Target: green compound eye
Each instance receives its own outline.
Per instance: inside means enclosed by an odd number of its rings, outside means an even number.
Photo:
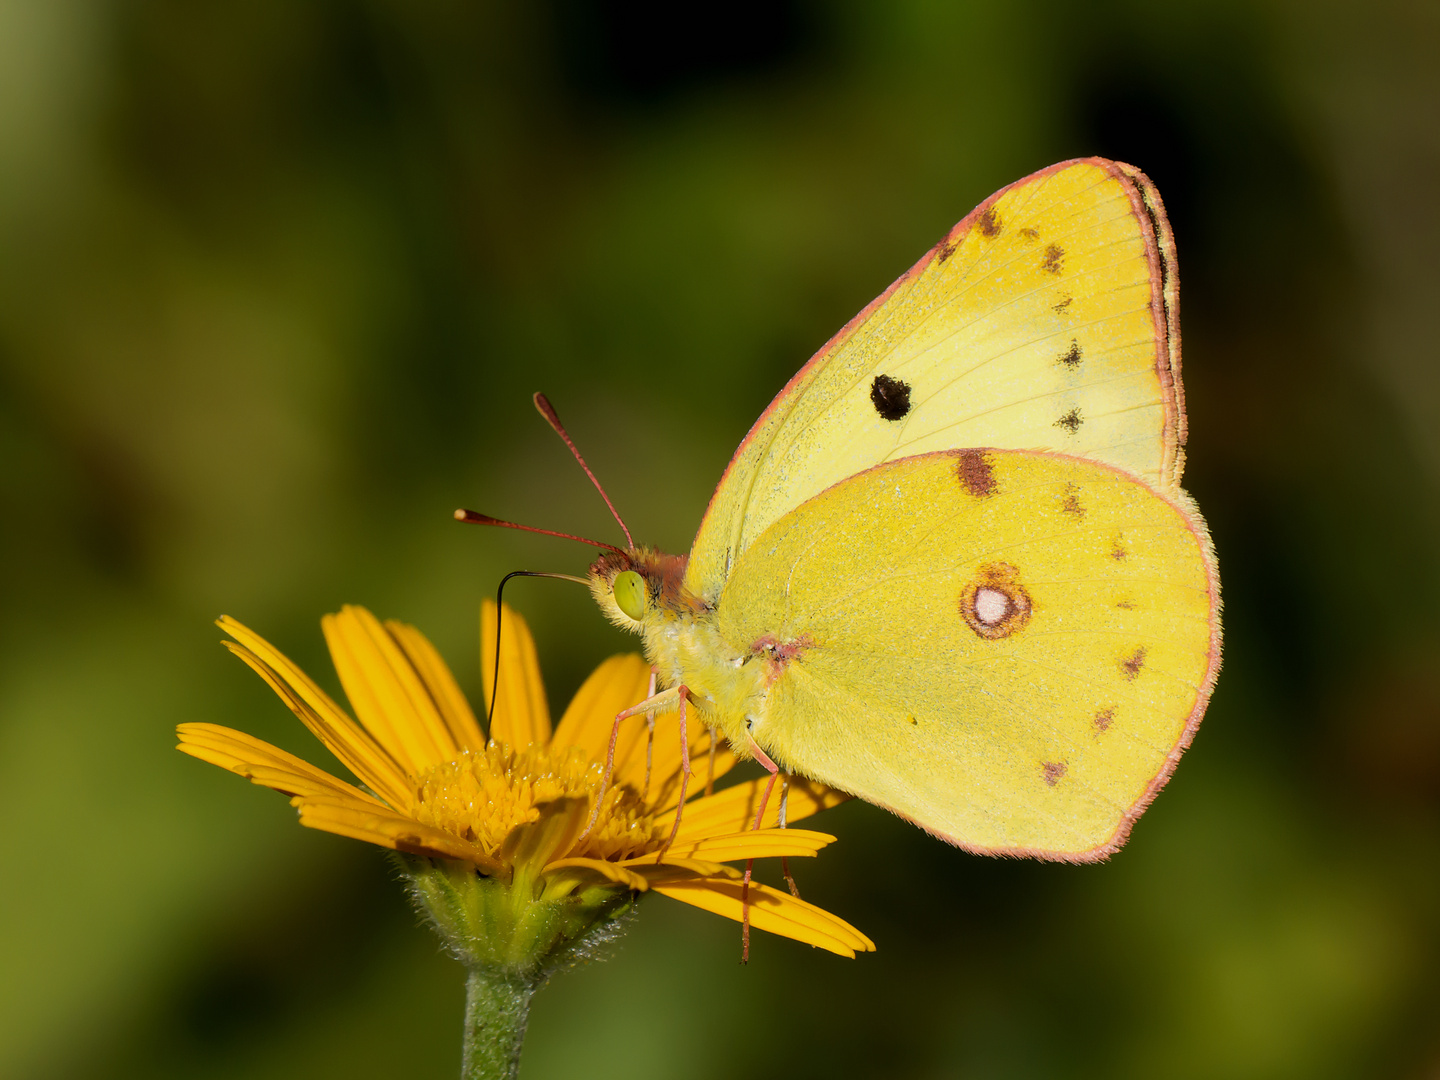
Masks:
[[[624,571],[617,575],[613,582],[612,589],[615,600],[621,611],[636,621],[641,621],[646,611],[648,600],[648,593],[644,579],[636,571]]]

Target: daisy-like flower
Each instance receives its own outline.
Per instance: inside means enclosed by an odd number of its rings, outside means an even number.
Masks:
[[[553,729],[531,637],[523,619],[506,606],[496,701],[488,739],[438,652],[417,629],[352,606],[322,620],[327,643],[355,719],[270,643],[233,619],[220,619],[228,648],[253,668],[360,783],[358,787],[243,732],[207,723],[181,724],[179,749],[290,796],[304,825],[373,843],[399,852],[416,899],[471,974],[466,1046],[467,1076],[508,1076],[517,1061],[529,998],[550,973],[609,935],[637,893],[654,892],[846,956],[873,949],[870,940],[841,919],[793,895],[744,878],[731,863],[758,858],[814,855],[835,838],[803,829],[777,828],[781,800],[771,798],[760,828],[754,828],[763,779],[705,793],[736,759],[692,713],[687,735],[696,780],[680,806],[682,752],[677,714],[656,716],[652,737],[642,716],[623,722],[608,786],[603,778],[614,716],[647,696],[650,669],[639,655],[612,656],[588,678]],[[820,785],[792,780],[784,807],[789,824],[846,797]],[[496,610],[488,602],[482,614],[482,657],[495,656]],[[489,664],[482,664],[487,702],[495,691]]]

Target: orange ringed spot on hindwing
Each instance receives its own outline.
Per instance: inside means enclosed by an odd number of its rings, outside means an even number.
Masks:
[[[959,603],[962,616],[976,634],[987,640],[997,640],[1018,632],[1028,624],[1032,611],[1032,600],[1020,582],[1018,568],[1006,563],[993,563],[981,567],[976,578],[963,589]]]
[[[997,487],[989,457],[980,450],[962,450],[959,454],[957,469],[958,479],[971,495],[978,497],[986,497],[995,493]]]
[[[1060,779],[1066,775],[1067,765],[1062,762],[1043,762],[1042,767],[1042,775],[1045,783],[1049,786],[1054,787]]]
[[[889,421],[897,421],[907,415],[911,408],[910,396],[912,387],[903,381],[881,373],[873,380],[870,392],[871,401],[878,415],[883,419]]]
[[[993,238],[1001,232],[1002,224],[997,214],[993,207],[984,212],[977,221],[977,228],[986,238]]]
[[[1042,267],[1047,272],[1058,275],[1062,272],[1063,266],[1064,249],[1060,245],[1052,243],[1046,247]]]
[[[1132,681],[1137,677],[1143,667],[1149,648],[1141,646],[1136,648],[1131,655],[1120,662],[1121,667],[1125,674],[1125,678]]]

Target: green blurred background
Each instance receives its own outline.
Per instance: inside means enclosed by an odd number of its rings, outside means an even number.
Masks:
[[[775,391],[827,337],[993,189],[1056,160],[1098,152],[1142,166],[1166,197],[1179,243],[1191,432],[1188,484],[1213,526],[1225,588],[1226,663],[1207,719],[1175,779],[1111,864],[1080,868],[971,858],[859,803],[817,820],[843,840],[800,872],[804,893],[870,932],[880,952],[851,962],[762,934],[745,969],[734,924],[652,898],[612,961],[563,976],[536,1001],[526,1077],[1432,1077],[1440,1075],[1440,347],[1440,6],[1422,0],[891,4],[503,2],[447,0],[0,0],[0,1077],[442,1077],[457,1071],[463,976],[411,914],[379,850],[297,827],[284,800],[172,751],[174,723],[202,719],[245,728],[322,763],[329,760],[259,680],[219,648],[214,616],[239,616],[333,686],[316,620],[346,601],[421,625],[472,689],[478,687],[476,606],[508,568],[581,570],[588,552],[557,540],[455,526],[455,505],[614,540],[614,524],[527,397],[546,389],[640,538],[683,552],[728,455]],[[555,706],[605,654],[632,647],[570,586],[521,581],[509,594],[535,625]]]

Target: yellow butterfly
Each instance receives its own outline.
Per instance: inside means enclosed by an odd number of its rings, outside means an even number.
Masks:
[[[640,634],[663,690],[623,715],[690,705],[738,751],[770,768],[807,776],[885,807],[968,851],[1075,861],[1097,860],[1118,849],[1191,740],[1204,712],[1220,663],[1219,583],[1206,525],[1180,485],[1185,437],[1174,243],[1157,191],[1133,166],[1095,158],[1055,164],[988,198],[800,370],[750,430],[720,481],[687,559],[636,546],[609,549],[588,571],[597,603],[615,624]]]

